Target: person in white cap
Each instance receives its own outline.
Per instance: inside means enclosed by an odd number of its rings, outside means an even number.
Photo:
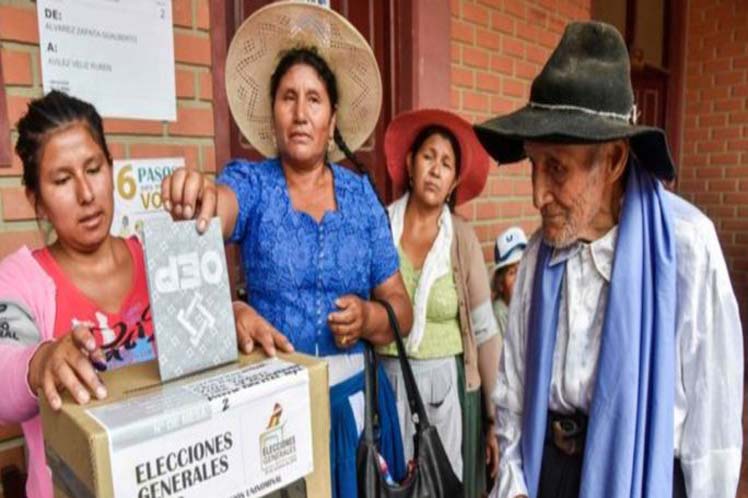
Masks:
[[[494,250],[495,268],[492,280],[492,289],[493,309],[499,329],[499,333],[502,340],[505,336],[510,303],[519,264],[527,244],[527,237],[521,227],[513,226],[501,233],[496,239]]]

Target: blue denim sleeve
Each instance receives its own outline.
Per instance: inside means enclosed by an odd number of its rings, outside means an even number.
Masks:
[[[376,288],[397,272],[399,268],[399,261],[397,251],[394,244],[387,213],[384,207],[380,202],[368,177],[363,177],[364,189],[364,200],[368,208],[369,218],[371,253],[370,272],[370,289]]]
[[[246,237],[248,225],[260,197],[260,183],[258,179],[259,169],[258,164],[242,160],[233,160],[225,166],[215,183],[227,186],[235,193],[239,208],[236,223],[229,239],[231,243],[239,243]]]

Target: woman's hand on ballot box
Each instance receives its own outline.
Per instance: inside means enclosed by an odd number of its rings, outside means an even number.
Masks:
[[[222,185],[216,185],[214,181],[197,171],[186,168],[179,168],[162,180],[161,191],[164,207],[171,215],[174,220],[184,220],[197,219],[197,228],[199,233],[204,233],[211,219],[215,216],[219,216],[221,220],[221,226],[224,239],[228,238],[233,230],[239,210],[238,202],[234,193],[229,188]]]
[[[42,343],[30,361],[28,378],[29,386],[33,392],[43,394],[53,410],[58,410],[62,407],[61,390],[67,390],[79,404],[89,403],[92,395],[99,399],[106,398],[107,391],[95,370],[106,370],[106,360],[101,350],[97,345],[89,324],[81,324],[59,339]]]
[[[294,349],[288,338],[276,329],[253,308],[249,305],[240,301],[233,302],[233,308],[236,326],[237,342],[241,351],[247,354],[251,353],[254,349],[256,345],[260,345],[266,354],[270,356],[274,356],[277,350],[287,353],[293,353]]]

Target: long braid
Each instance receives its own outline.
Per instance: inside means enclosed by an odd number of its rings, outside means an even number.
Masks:
[[[350,149],[343,138],[338,127],[335,127],[333,138],[339,149],[343,152],[345,156],[355,167],[358,173],[366,176],[372,187],[376,195],[379,202],[386,211],[386,205],[380,195],[375,185],[369,170],[355,155]]]

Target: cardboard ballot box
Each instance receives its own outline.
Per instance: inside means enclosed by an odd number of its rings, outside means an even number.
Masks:
[[[56,497],[75,498],[147,498],[188,497],[245,498],[264,496],[306,476],[306,495],[315,498],[331,497],[329,453],[329,401],[326,363],[311,357],[295,354],[267,358],[258,352],[234,363],[164,384],[160,383],[157,364],[154,360],[103,374],[109,395],[106,400],[79,406],[66,394],[61,412],[53,412],[42,399],[41,413],[48,464],[52,470]]]

